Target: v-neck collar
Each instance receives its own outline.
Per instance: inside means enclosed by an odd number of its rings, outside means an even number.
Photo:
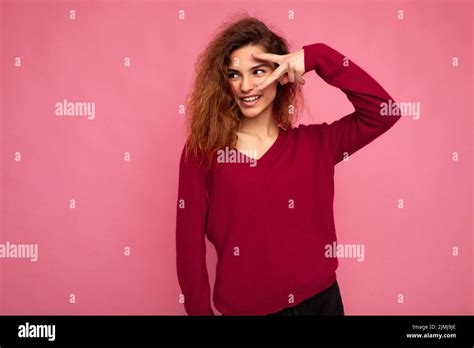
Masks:
[[[280,147],[285,137],[286,137],[287,131],[279,127],[279,131],[276,139],[273,143],[267,150],[259,159],[255,159],[246,155],[246,154],[237,149],[236,149],[239,153],[240,156],[242,156],[246,157],[248,161],[256,161],[256,167],[257,167],[264,164],[269,161]]]

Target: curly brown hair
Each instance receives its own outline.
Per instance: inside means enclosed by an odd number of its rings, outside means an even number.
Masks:
[[[244,14],[239,13],[219,27],[206,48],[199,56],[195,65],[196,75],[191,89],[191,93],[186,95],[186,118],[187,138],[185,146],[185,158],[190,151],[196,155],[199,153],[205,156],[200,156],[209,166],[216,151],[225,147],[236,148],[238,124],[244,117],[233,94],[232,87],[227,77],[231,54],[235,50],[248,45],[257,45],[262,47],[266,52],[281,55],[289,54],[287,42],[284,38],[276,34],[257,18]],[[276,124],[284,129],[291,129],[304,103],[300,83],[287,83],[283,85],[278,83],[276,96],[273,105],[273,116]]]

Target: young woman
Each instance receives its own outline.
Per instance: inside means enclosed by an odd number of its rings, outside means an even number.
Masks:
[[[333,214],[334,166],[391,128],[401,116],[381,116],[381,105],[394,102],[384,89],[357,65],[324,43],[313,43],[290,54],[285,40],[256,18],[246,17],[225,25],[212,40],[196,64],[197,75],[187,104],[188,136],[181,155],[178,195],[176,234],[177,272],[186,311],[190,315],[214,315],[211,305],[211,294],[206,262],[205,235],[215,247],[218,258],[213,298],[215,307],[224,315],[345,315],[336,277],[337,259],[327,250],[337,241]],[[356,110],[332,123],[293,126],[302,103],[303,74],[313,70],[327,83],[342,90]]]

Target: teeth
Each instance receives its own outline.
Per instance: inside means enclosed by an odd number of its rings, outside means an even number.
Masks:
[[[260,96],[254,96],[256,97],[245,98],[241,98],[245,101],[253,101],[259,98],[260,98]]]

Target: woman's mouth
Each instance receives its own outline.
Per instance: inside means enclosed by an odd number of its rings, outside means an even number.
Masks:
[[[245,106],[249,106],[250,107],[255,105],[261,97],[261,95],[257,95],[259,96],[254,96],[246,98],[239,98],[241,102],[241,104]]]

